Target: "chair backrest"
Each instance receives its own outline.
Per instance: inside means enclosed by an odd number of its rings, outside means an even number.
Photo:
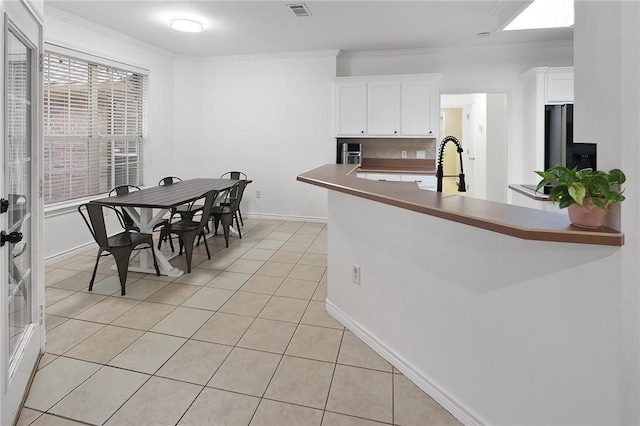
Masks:
[[[244,173],[239,171],[231,171],[225,173],[221,175],[221,179],[228,179],[241,180],[246,181],[248,176]],[[241,193],[239,197],[238,191],[238,187],[235,187],[230,190],[229,195],[231,199],[241,198]]]
[[[226,201],[228,204],[232,212],[234,212],[238,210],[242,199],[243,193],[247,183],[246,180],[239,180],[228,192]]]
[[[247,180],[247,176],[245,173],[238,171],[231,171],[225,173],[221,175],[220,179],[228,179],[243,180]]]
[[[202,209],[202,214],[200,215],[200,219],[198,227],[198,232],[203,229],[206,225],[208,221],[215,201],[218,196],[219,191],[213,190],[204,194],[197,199],[189,203],[188,210],[198,210]],[[192,222],[198,222],[194,219],[195,215],[189,215]],[[204,205],[202,205],[202,201],[204,198]]]
[[[138,191],[140,190],[140,187],[133,185],[121,185],[114,188],[110,191],[108,195],[109,197],[116,196],[120,196],[128,194],[131,192]],[[125,209],[120,209],[123,215],[123,219],[124,223],[127,227],[134,227],[135,225],[134,221]]]
[[[219,191],[213,190],[206,193],[204,205],[200,225],[202,229],[207,223],[209,219],[214,203],[218,196]]]
[[[118,196],[125,195],[133,191],[139,191],[140,187],[133,185],[122,185],[115,187],[110,191],[108,195],[109,197],[114,196]]]
[[[173,176],[168,176],[161,179],[158,184],[160,186],[169,185],[173,184],[177,182],[181,182],[182,180],[181,178]]]
[[[108,236],[104,211],[107,209],[114,211],[123,228],[124,228],[124,219],[121,212],[114,207],[95,203],[86,203],[79,206],[78,210],[85,222],[97,244],[101,247],[106,248],[108,247]],[[126,234],[129,235],[128,231],[125,230]]]

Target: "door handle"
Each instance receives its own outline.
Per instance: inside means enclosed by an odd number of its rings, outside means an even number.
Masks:
[[[11,244],[15,244],[23,240],[23,234],[20,232],[15,231],[8,234],[5,233],[5,231],[1,231],[0,234],[0,247],[5,245],[8,241]]]

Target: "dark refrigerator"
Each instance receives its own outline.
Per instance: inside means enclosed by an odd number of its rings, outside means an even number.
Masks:
[[[544,166],[546,170],[558,164],[566,165],[566,158],[567,146],[573,143],[573,105],[569,104],[563,105],[545,105],[545,162]]]
[[[588,168],[596,169],[596,143],[574,143],[573,138],[573,104],[567,104],[563,105],[545,105],[545,171],[559,163],[571,169],[575,167],[579,169]]]

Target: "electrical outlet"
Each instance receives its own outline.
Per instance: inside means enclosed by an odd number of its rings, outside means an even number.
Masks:
[[[352,282],[355,284],[359,285],[360,283],[360,266],[355,264],[352,264]]]
[[[261,190],[257,190],[256,193],[256,198],[261,198]]]
[[[407,151],[405,150],[403,150],[401,154],[402,158],[407,158]]]

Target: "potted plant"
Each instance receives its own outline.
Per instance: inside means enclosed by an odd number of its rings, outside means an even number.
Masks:
[[[549,194],[549,199],[559,203],[559,208],[568,208],[570,221],[576,226],[594,229],[601,227],[609,211],[608,206],[624,200],[622,185],[627,178],[620,169],[613,169],[608,172],[587,168],[579,170],[575,167],[571,169],[560,165],[556,165],[548,170],[535,172],[543,179],[537,185],[536,192],[549,183],[554,186]]]

